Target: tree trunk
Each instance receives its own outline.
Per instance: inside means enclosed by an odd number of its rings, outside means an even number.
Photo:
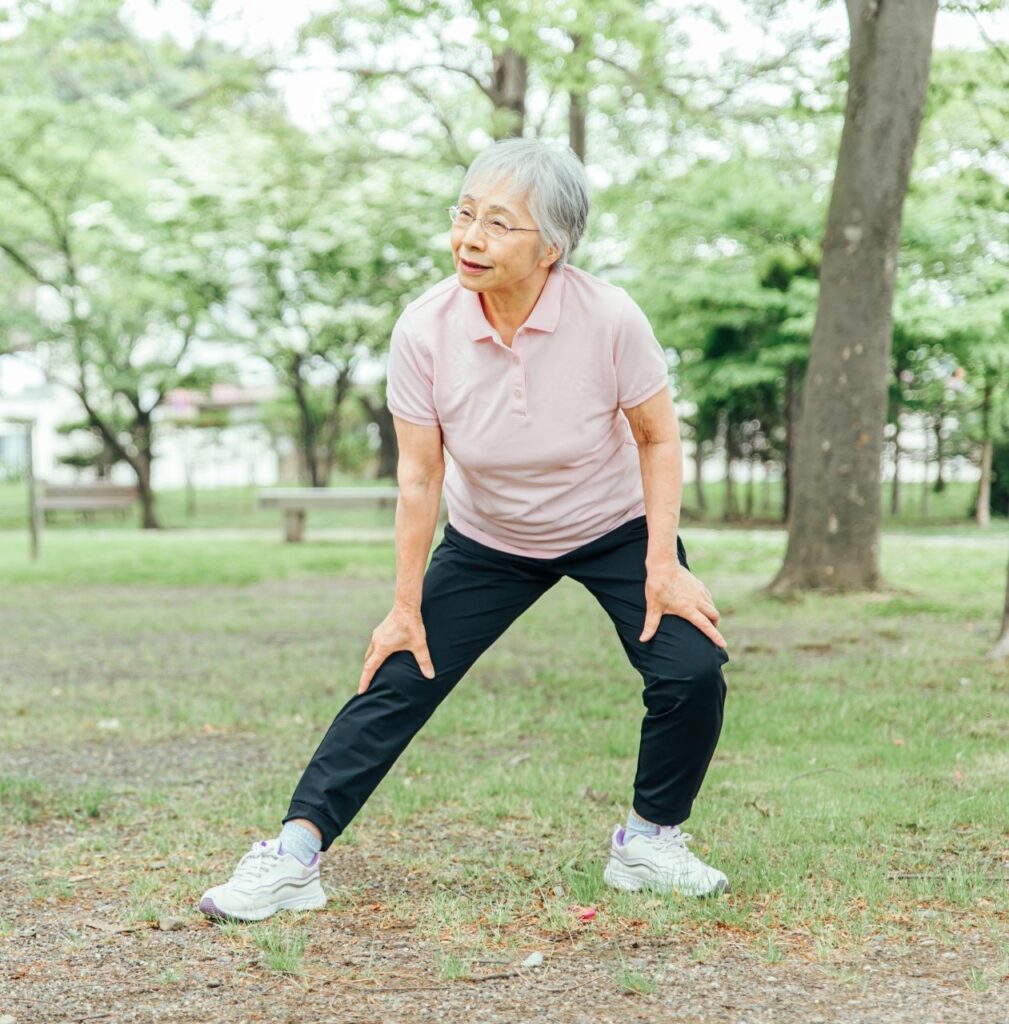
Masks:
[[[982,397],[982,448],[980,464],[980,473],[975,512],[976,524],[982,528],[988,528],[990,524],[993,443],[990,433],[990,418],[992,391],[992,383],[986,374]]]
[[[795,462],[795,485],[785,562],[771,586],[774,591],[797,589],[867,590],[879,586],[880,468],[891,347],[894,282],[903,203],[927,92],[937,0],[847,0],[851,37],[845,119],[823,245],[819,298],[805,383]]]
[[[783,475],[782,521],[787,522],[790,513],[793,488],[793,472],[797,430],[801,411],[801,385],[798,365],[790,364],[786,371],[786,399],[785,403],[786,423],[786,442]]]
[[[990,653],[990,657],[995,658],[1004,658],[1009,657],[1009,580],[1007,580],[1007,585],[1004,603],[1002,622],[999,637],[994,648]]]
[[[695,437],[694,444],[694,470],[695,478],[694,482],[696,499],[699,513],[704,514],[707,509],[706,497],[703,485],[703,468],[704,458],[702,442]]]
[[[723,512],[723,519],[730,520],[737,517],[737,510],[733,477],[733,469],[735,456],[733,426],[731,420],[727,415],[725,423],[725,502]]]
[[[317,443],[317,430],[306,389],[306,384],[301,373],[303,361],[300,355],[294,355],[289,368],[289,376],[293,394],[299,411],[299,439],[301,453],[309,485],[314,488],[323,486],[318,458]]]
[[[150,413],[141,411],[133,427],[132,432],[137,455],[132,464],[137,477],[138,490],[142,507],[142,528],[147,529],[160,529],[155,511],[155,498],[151,483],[151,475],[153,460],[153,440]]]
[[[569,96],[570,103],[569,108],[569,145],[584,165],[586,157],[586,112],[584,102],[584,97],[572,91]]]
[[[945,417],[945,407],[941,403],[933,422],[936,439],[937,478],[934,485],[935,492],[940,493],[945,490],[946,482],[944,476],[944,446],[943,429]]]
[[[379,431],[379,451],[375,476],[380,479],[389,478],[396,479],[398,463],[398,445],[392,416],[385,404],[372,401],[367,395],[361,394],[359,398],[372,422],[376,423]]]
[[[149,453],[141,452],[134,462],[133,467],[137,477],[137,488],[141,503],[143,529],[160,529],[160,524],[157,518],[155,508],[155,497],[151,484],[151,459]]]
[[[930,462],[927,444],[927,433],[926,435],[926,447],[923,453],[923,474],[921,498],[921,515],[923,518],[927,517],[929,509],[929,490],[930,486],[929,477],[929,466]]]
[[[747,461],[748,473],[747,487],[745,501],[745,515],[748,520],[752,520],[754,512],[755,488],[755,461],[752,457]]]
[[[895,412],[894,424],[895,428],[893,443],[894,449],[893,453],[894,465],[892,485],[890,500],[890,509],[891,515],[896,516],[900,514],[900,462],[902,451],[900,444],[900,407],[898,406]]]
[[[982,445],[980,476],[978,488],[975,514],[976,522],[979,527],[987,529],[990,525],[991,488],[993,449],[993,443],[991,438],[985,438]]]
[[[338,368],[332,391],[332,407],[328,415],[327,422],[323,425],[322,464],[322,478],[327,486],[337,463],[337,454],[343,427],[343,408],[350,391],[352,380],[352,368],[349,363]]]
[[[509,47],[493,56],[493,68],[490,92],[496,112],[507,111],[509,116],[494,119],[494,140],[512,137],[522,137],[524,130],[526,95],[528,84],[528,61],[513,48]]]
[[[583,165],[586,157],[586,113],[584,92],[579,88],[572,88],[569,93],[569,112],[568,117],[569,139],[569,145]],[[577,52],[582,46],[582,37],[576,33],[571,33],[570,38],[572,42],[572,54],[569,60],[569,66],[576,68],[581,68],[580,56]]]

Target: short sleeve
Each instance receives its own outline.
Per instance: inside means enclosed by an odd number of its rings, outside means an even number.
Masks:
[[[406,328],[402,314],[394,327],[391,334],[387,374],[387,405],[392,415],[423,426],[438,426],[440,422],[435,407],[433,391],[433,365],[431,355]]]
[[[618,406],[622,409],[637,406],[668,386],[668,369],[664,350],[656,338],[647,317],[630,296],[624,291],[620,315],[616,328],[613,355],[617,381]]]

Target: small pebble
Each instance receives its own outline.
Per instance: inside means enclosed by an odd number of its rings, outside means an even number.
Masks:
[[[0,1017],[0,1024],[16,1024],[16,1019],[13,1015],[6,1014]]]
[[[217,980],[207,982],[207,988],[217,988],[222,986],[223,982]]]
[[[542,953],[538,952],[533,952],[523,961],[522,966],[525,967],[537,967],[542,965],[544,961],[544,957]],[[4,1024],[1,1020],[0,1024]]]
[[[167,916],[160,919],[158,924],[158,928],[163,931],[170,931],[183,930],[186,925],[185,919]]]

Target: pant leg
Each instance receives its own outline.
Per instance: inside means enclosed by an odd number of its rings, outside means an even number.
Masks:
[[[394,651],[378,669],[366,693],[354,695],[338,713],[298,783],[284,821],[302,817],[315,823],[323,834],[322,849],[326,850],[348,825],[412,739],[477,658],[529,607],[561,577],[537,570],[534,561],[499,552],[466,538],[449,524],[424,576],[421,611],[436,676],[432,681],[423,676],[411,651]]]
[[[634,785],[634,808],[643,818],[666,826],[686,821],[708,768],[721,731],[726,687],[721,668],[729,659],[727,653],[691,623],[677,615],[663,615],[655,636],[643,644],[639,639],[644,625],[647,540],[647,521],[643,515],[554,563],[564,563],[564,572],[585,585],[610,615],[629,660],[643,677],[645,713],[641,726],[640,749]],[[678,560],[687,567],[685,548],[677,538]]]

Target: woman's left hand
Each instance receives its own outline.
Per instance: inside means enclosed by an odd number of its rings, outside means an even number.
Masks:
[[[646,610],[644,629],[639,639],[642,643],[650,640],[657,631],[662,615],[667,614],[677,615],[692,623],[720,647],[726,647],[726,643],[716,627],[720,617],[710,593],[705,585],[677,561],[649,567],[645,584]]]

